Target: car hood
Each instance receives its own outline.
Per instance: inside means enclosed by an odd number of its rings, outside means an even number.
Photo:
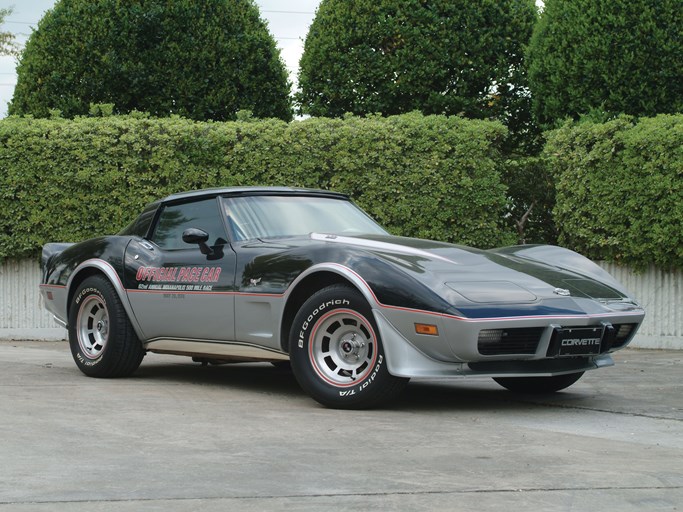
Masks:
[[[320,234],[312,234],[311,238],[333,244],[342,244],[348,247],[356,247],[381,259],[408,274],[440,295],[452,305],[506,303],[536,303],[542,299],[577,298],[586,298],[608,302],[634,302],[620,285],[595,265],[577,254],[561,248],[551,248],[570,255],[583,262],[587,272],[582,272],[557,265],[555,261],[535,260],[544,256],[522,256],[518,252],[493,250],[489,251],[428,240],[388,236],[344,236]],[[551,252],[544,255],[549,258],[555,253]]]

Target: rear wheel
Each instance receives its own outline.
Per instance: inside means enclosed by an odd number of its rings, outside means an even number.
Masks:
[[[394,377],[389,373],[381,340],[369,305],[358,291],[346,285],[333,285],[318,291],[305,302],[295,318],[290,337],[290,359],[293,372],[301,387],[318,402],[328,407],[344,409],[356,409],[369,408],[385,403],[396,396],[406,384],[409,379]]]
[[[93,276],[86,279],[76,290],[70,307],[69,318],[69,339],[71,351],[76,364],[84,374],[94,377],[122,377],[132,374],[139,366],[144,356],[144,350],[132,327],[117,293],[109,281],[101,276]]]
[[[547,377],[516,377],[494,378],[493,380],[510,391],[524,393],[536,394],[553,393],[569,387],[581,378],[584,372]]]

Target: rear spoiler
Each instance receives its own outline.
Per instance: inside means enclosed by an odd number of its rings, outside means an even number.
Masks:
[[[43,273],[44,273],[51,258],[59,254],[69,247],[75,244],[73,243],[49,243],[44,245],[42,249],[41,262],[41,269]]]

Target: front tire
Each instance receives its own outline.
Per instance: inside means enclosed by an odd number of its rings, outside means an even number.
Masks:
[[[74,293],[69,312],[69,341],[72,355],[79,369],[88,376],[105,378],[122,377],[132,374],[139,366],[144,356],[144,350],[129,321],[120,299],[112,285],[107,279],[101,276],[93,276],[84,280]]]
[[[389,373],[381,339],[370,308],[363,296],[357,290],[345,285],[333,285],[319,291],[310,297],[300,309],[294,320],[290,336],[290,359],[293,372],[301,387],[315,400],[328,407],[342,409],[361,409],[373,407],[387,402],[399,394],[409,379],[394,377]]]
[[[516,377],[494,378],[493,380],[508,390],[515,392],[531,394],[547,394],[557,392],[570,386],[579,380],[585,372],[578,372],[569,374],[546,377]]]

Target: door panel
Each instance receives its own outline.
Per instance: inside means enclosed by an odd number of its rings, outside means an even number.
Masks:
[[[234,328],[234,282],[235,254],[228,246],[222,258],[209,261],[196,246],[189,249],[165,251],[147,242],[132,241],[126,251],[126,284],[128,296],[138,321],[147,339],[163,337],[211,340],[233,340],[235,335]]]
[[[215,198],[166,205],[160,212],[151,240],[133,239],[126,250],[125,259],[125,284],[132,307],[146,339],[165,338],[176,338],[202,340],[235,340],[234,287],[236,255],[226,240],[224,224]],[[208,239],[201,250],[199,244],[188,244],[183,241],[183,233],[190,228],[204,231]]]

